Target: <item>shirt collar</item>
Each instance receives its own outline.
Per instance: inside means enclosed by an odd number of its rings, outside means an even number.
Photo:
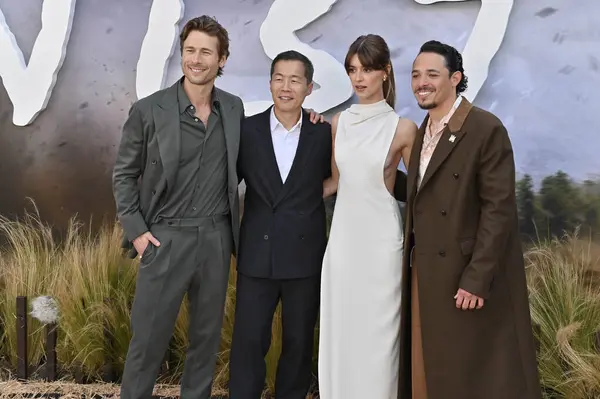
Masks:
[[[445,127],[462,101],[463,96],[459,94],[452,107],[448,113],[440,120],[440,126],[441,126]],[[429,128],[431,128],[431,122],[432,122],[431,118],[429,118],[428,125]],[[432,135],[436,132],[431,132]]]
[[[274,105],[271,109],[270,116],[270,127],[272,132],[279,127],[280,127],[287,131],[288,132],[294,131],[296,129],[300,130],[302,125],[302,111],[300,111],[300,117],[297,123],[288,131],[285,127],[278,119],[275,114],[274,109]]]
[[[178,86],[177,95],[179,107],[180,114],[182,114],[188,110],[189,108],[193,106],[183,87],[183,83],[184,77],[180,79]],[[217,111],[220,104],[219,98],[217,90],[213,88],[211,96],[212,96],[212,109]]]
[[[462,101],[462,95],[458,95],[457,98],[453,104],[452,108],[451,109],[446,116],[443,117],[441,121],[443,124],[447,124],[449,120],[450,120],[454,113],[461,103]]]

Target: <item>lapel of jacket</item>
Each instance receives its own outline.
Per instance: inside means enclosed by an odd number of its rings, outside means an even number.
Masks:
[[[160,101],[155,104],[153,110],[155,125],[155,134],[157,138],[160,155],[167,184],[167,192],[170,192],[174,185],[179,162],[181,141],[179,112],[177,92],[178,81],[166,90]]]
[[[420,184],[419,193],[424,187],[450,154],[467,132],[463,129],[464,121],[472,108],[472,104],[463,97],[461,102],[445,128],[436,147]],[[427,118],[423,125],[426,126]],[[418,162],[417,167],[418,170]]]
[[[283,187],[283,183],[277,162],[273,143],[270,125],[270,117],[272,106],[271,106],[259,116],[259,118],[255,127],[259,143],[256,150],[261,151],[257,154],[257,162],[264,162],[266,166],[266,178],[271,184],[272,191],[270,194],[270,202],[273,203]]]
[[[315,140],[313,140],[314,127],[315,125],[311,122],[308,114],[303,109],[302,114],[302,124],[299,138],[299,142],[291,168],[287,178],[274,204],[275,206],[284,199],[289,193],[291,188],[304,169],[307,161],[310,157]]]
[[[237,169],[236,169],[239,147],[241,124],[241,110],[235,111],[236,104],[232,100],[231,96],[215,86],[215,98],[219,100],[220,105],[221,119],[225,137],[228,163],[230,196],[236,191],[237,183]]]

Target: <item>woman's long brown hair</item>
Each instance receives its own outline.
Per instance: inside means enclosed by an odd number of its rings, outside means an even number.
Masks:
[[[385,41],[381,36],[374,34],[360,35],[351,45],[346,56],[344,66],[348,73],[350,66],[350,62],[353,56],[357,55],[359,60],[363,67],[374,69],[387,72],[389,66],[389,72],[386,79],[383,83],[383,92],[386,102],[393,108],[395,107],[396,93],[394,74],[389,47]]]

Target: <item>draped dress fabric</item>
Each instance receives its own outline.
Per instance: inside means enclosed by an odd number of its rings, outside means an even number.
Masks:
[[[322,274],[319,355],[319,390],[321,399],[397,399],[398,377],[402,254],[404,238],[401,213],[397,202],[387,189],[384,180],[384,169],[399,119],[393,108],[382,101],[374,104],[355,104],[340,114],[335,141],[335,158],[340,174],[338,190],[328,244],[324,258]]]

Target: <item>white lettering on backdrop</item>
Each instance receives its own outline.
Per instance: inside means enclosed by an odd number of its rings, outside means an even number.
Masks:
[[[315,49],[299,40],[295,33],[329,11],[337,0],[276,0],[271,7],[260,29],[260,39],[265,52],[270,59],[275,58],[278,53],[288,50],[296,50],[307,56],[315,66],[314,80],[320,87],[312,92],[305,100],[304,106],[322,113],[347,101],[352,95],[352,86],[343,65],[337,60],[325,51]],[[251,115],[261,112],[271,105],[273,101],[258,101],[256,102],[244,103],[246,115]]]
[[[0,8],[0,75],[14,108],[13,123],[18,126],[30,124],[47,105],[65,57],[73,19],[75,0],[44,0],[42,8],[42,28],[36,40],[29,63],[25,63],[23,55]],[[266,54],[272,59],[279,52],[290,49],[295,49],[307,55],[315,64],[315,82],[321,86],[306,99],[306,106],[322,113],[346,101],[352,95],[352,89],[342,64],[325,51],[314,49],[297,38],[295,32],[331,10],[332,5],[338,0],[275,0],[260,30],[260,39]],[[179,23],[183,15],[184,5],[182,0],[154,0],[150,12],[148,29],[143,41],[138,62],[136,80],[136,93],[138,98],[146,96],[164,87],[167,67],[177,43]],[[487,78],[489,67],[503,40],[514,0],[482,0],[482,6],[463,52],[464,64],[469,76],[469,88],[466,97],[473,101]],[[256,101],[244,103],[248,115],[260,112],[270,105],[272,101]],[[444,1],[467,1],[463,0],[414,0],[420,4],[426,5]]]
[[[56,82],[58,73],[63,64],[71,31],[75,4],[76,0],[44,0],[41,13],[42,27],[35,41],[28,64],[25,63],[23,53],[17,43],[14,35],[7,24],[3,13],[0,8],[0,76],[14,108],[13,123],[18,126],[24,126],[30,124],[47,105]]]
[[[179,32],[178,25],[184,13],[184,5],[183,0],[154,0],[150,12],[147,32],[143,40],[137,65],[136,76],[136,90],[137,98],[143,98],[165,87],[165,83],[168,66],[169,61],[177,45]]]

